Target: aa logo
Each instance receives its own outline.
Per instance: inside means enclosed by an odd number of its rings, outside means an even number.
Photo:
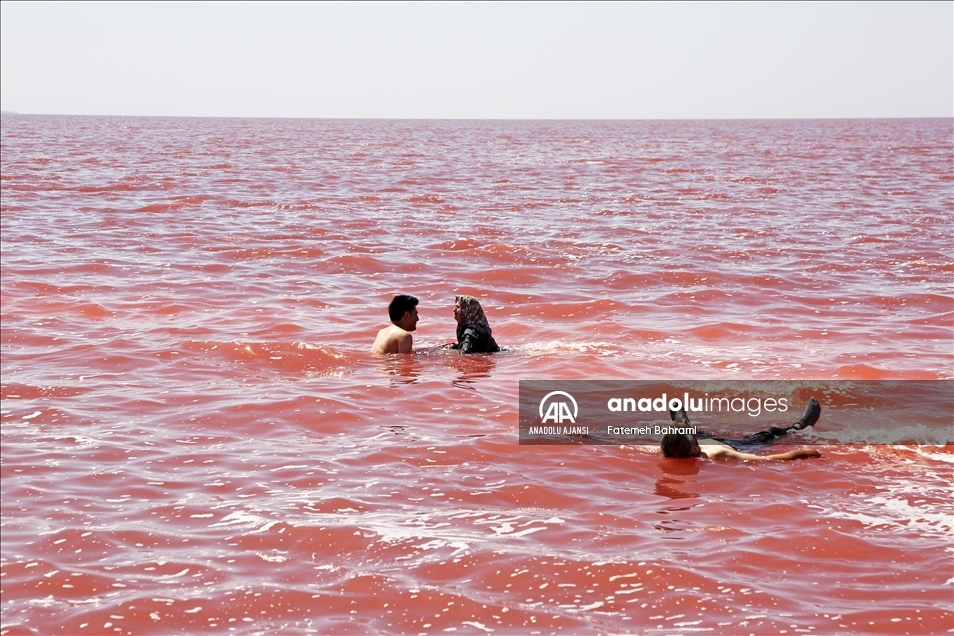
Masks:
[[[567,422],[575,424],[575,419],[578,414],[578,406],[573,396],[568,393],[561,391],[555,391],[547,394],[541,401],[539,407],[539,414],[541,418],[541,422],[545,424],[549,422],[560,424]],[[557,397],[563,397],[569,400],[569,402],[562,400],[554,399]]]

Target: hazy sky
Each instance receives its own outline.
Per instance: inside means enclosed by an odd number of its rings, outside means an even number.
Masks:
[[[765,118],[954,116],[954,3],[662,3],[235,3],[3,3],[0,18],[0,107],[22,113],[365,118]]]

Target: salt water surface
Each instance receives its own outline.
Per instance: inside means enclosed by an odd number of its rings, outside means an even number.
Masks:
[[[520,446],[516,435],[519,380],[951,380],[954,375],[953,127],[950,119],[765,121],[403,121],[63,117],[2,115],[2,634],[658,634],[949,634],[954,624],[953,433],[913,421],[875,440],[833,439],[819,459],[775,463],[664,460],[653,446]],[[468,356],[438,347],[454,339],[453,296],[464,293],[480,299],[502,353]],[[372,356],[368,348],[397,292],[420,298],[414,355]],[[839,418],[824,401],[818,436],[839,429]]]

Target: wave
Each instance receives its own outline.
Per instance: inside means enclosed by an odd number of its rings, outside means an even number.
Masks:
[[[552,340],[550,341],[536,342],[513,346],[512,350],[525,353],[532,356],[555,355],[573,353],[585,353],[603,356],[620,356],[626,351],[621,347],[610,342],[594,341],[569,342],[562,340]]]
[[[247,365],[283,373],[300,373],[312,375],[346,375],[351,373],[355,364],[361,357],[355,352],[344,353],[332,347],[312,344],[304,342],[284,343],[233,341],[193,341],[185,342],[183,347],[206,359],[214,359],[233,364]]]
[[[901,446],[906,445],[926,447],[944,447],[954,444],[954,426],[929,427],[923,424],[885,428],[848,428],[837,430],[817,430],[798,436],[806,442],[819,442],[827,444],[872,446],[879,445],[890,445]]]

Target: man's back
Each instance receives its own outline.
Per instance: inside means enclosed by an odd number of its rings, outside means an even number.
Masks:
[[[411,333],[393,324],[383,328],[379,331],[370,351],[374,354],[403,353],[411,353],[413,349],[413,339]]]

